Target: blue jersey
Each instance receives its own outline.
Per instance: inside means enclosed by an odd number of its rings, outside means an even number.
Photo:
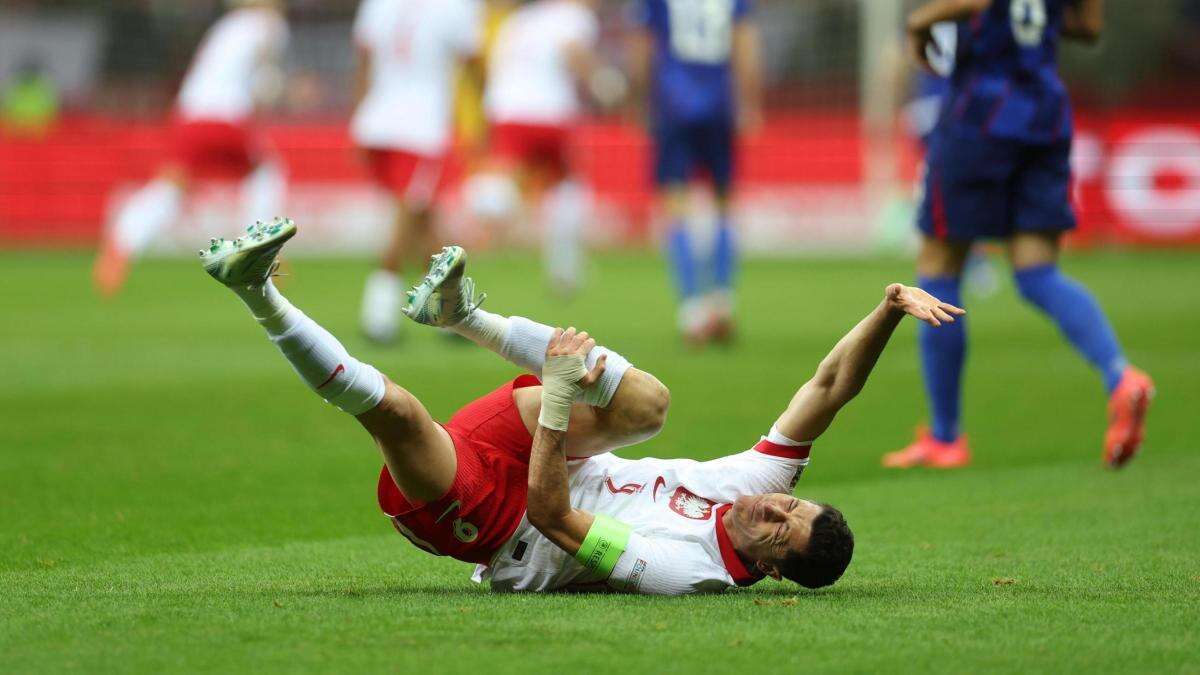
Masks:
[[[1058,73],[1057,53],[1063,22],[1064,7],[1074,0],[994,0],[990,7],[975,17],[959,23],[957,53],[950,92],[942,118],[943,124],[956,130],[978,132],[990,137],[1040,144],[1054,143],[1070,137],[1072,128],[1070,106],[1067,93]]]
[[[637,0],[634,6],[634,21],[650,33],[654,44],[651,103],[655,117],[660,123],[693,123],[732,119],[734,111],[733,81],[731,59],[734,25],[749,13],[749,0]]]

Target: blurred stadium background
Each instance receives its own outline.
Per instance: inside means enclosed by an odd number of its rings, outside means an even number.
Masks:
[[[7,0],[0,3],[0,90],[3,102],[0,148],[0,247],[87,246],[97,239],[111,207],[133,186],[149,177],[163,156],[173,95],[201,36],[224,8],[220,0],[115,0],[111,2]],[[910,74],[899,43],[905,4],[881,0],[761,0],[757,6],[765,45],[767,126],[742,144],[737,212],[749,251],[812,253],[904,250],[912,244],[910,193],[918,154],[903,129],[904,85]],[[1065,47],[1066,71],[1077,107],[1076,194],[1083,224],[1073,241],[1079,245],[1145,244],[1166,247],[1200,242],[1200,0],[1112,1],[1107,35],[1098,48]],[[288,84],[282,103],[266,120],[270,140],[286,163],[291,183],[287,211],[304,220],[307,246],[352,253],[376,249],[386,230],[387,202],[368,185],[364,169],[354,161],[347,135],[353,61],[350,26],[357,3],[352,0],[295,0],[288,4],[293,33],[288,55]],[[643,246],[655,241],[645,136],[619,114],[592,116],[577,139],[582,165],[598,196],[592,239],[600,246]],[[209,233],[233,229],[222,198],[227,187],[212,186],[193,200],[187,221],[155,246],[160,253],[189,250]],[[604,57],[620,66],[624,2],[607,0],[601,4]],[[465,220],[454,189],[446,193],[444,236],[479,246],[487,236]]]
[[[188,259],[201,241],[240,229],[229,185],[201,185],[181,223],[167,231],[116,302],[99,302],[88,278],[92,252],[114,207],[157,169],[167,151],[173,99],[200,38],[224,9],[222,0],[0,0],[0,307],[5,310],[0,349],[8,365],[0,395],[0,672],[599,672],[761,672],[768,663],[787,672],[1197,672],[1200,540],[1196,409],[1200,408],[1200,264],[1200,232],[1200,0],[1107,0],[1108,28],[1099,46],[1064,46],[1065,70],[1077,110],[1076,198],[1083,221],[1063,266],[1100,297],[1133,361],[1155,376],[1159,389],[1144,455],[1120,474],[1099,467],[1105,403],[1097,377],[1002,277],[987,303],[968,286],[972,336],[964,409],[976,458],[971,469],[886,473],[879,455],[902,447],[923,414],[915,328],[900,329],[864,392],[830,430],[800,487],[804,495],[843,507],[861,542],[845,581],[816,593],[768,581],[745,593],[686,599],[491,595],[469,583],[470,565],[425,555],[396,534],[374,504],[379,461],[361,430],[303,388],[252,319]],[[742,145],[737,217],[753,259],[744,267],[737,342],[726,349],[682,350],[671,317],[676,302],[658,253],[647,138],[624,114],[592,115],[575,141],[598,200],[589,234],[600,248],[594,283],[569,304],[538,291],[539,259],[524,248],[473,256],[472,273],[490,294],[489,310],[584,326],[672,387],[671,419],[662,435],[629,455],[707,458],[746,446],[888,281],[912,279],[912,195],[918,152],[906,128],[902,19],[914,0],[755,0],[765,45],[767,126]],[[495,356],[413,327],[397,348],[374,345],[356,331],[363,278],[389,227],[388,200],[371,185],[349,142],[355,0],[291,0],[287,91],[264,125],[290,176],[287,211],[303,230],[287,251],[338,255],[298,261],[279,286],[361,357],[412,389],[439,420],[516,372]],[[472,246],[521,246],[471,225],[454,187],[446,191],[443,236]],[[621,66],[625,2],[603,1],[603,57]]]

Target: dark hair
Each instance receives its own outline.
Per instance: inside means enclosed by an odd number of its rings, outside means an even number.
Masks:
[[[803,551],[789,553],[778,567],[782,576],[807,588],[819,588],[830,585],[840,578],[850,563],[854,546],[854,537],[841,512],[829,504],[820,504],[822,510],[813,520],[808,544]]]

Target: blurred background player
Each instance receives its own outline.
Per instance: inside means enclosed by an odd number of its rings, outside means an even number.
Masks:
[[[960,305],[961,274],[973,240],[995,237],[1006,241],[1020,295],[1049,316],[1076,350],[1100,372],[1109,395],[1109,424],[1104,443],[1104,462],[1115,469],[1124,465],[1139,449],[1147,409],[1154,385],[1144,373],[1128,365],[1113,330],[1092,294],[1057,268],[1062,235],[1076,226],[1070,195],[1072,116],[1066,90],[1057,73],[1057,50],[1060,36],[1091,42],[1098,39],[1103,23],[1103,0],[934,0],[915,11],[907,21],[913,55],[928,67],[928,49],[933,42],[932,27],[942,21],[958,21],[958,51],[945,111],[931,138],[924,191],[918,218],[923,237],[917,263],[922,288],[952,304]],[[920,465],[948,468],[969,464],[970,452],[959,425],[962,371],[966,353],[965,322],[958,322],[947,331],[921,331],[919,340],[932,423],[911,446],[882,458],[886,466],[903,468]]]
[[[637,0],[633,8],[634,27],[630,40],[630,64],[634,90],[649,109],[647,119],[655,146],[654,181],[669,220],[666,249],[681,299],[679,322],[685,340],[694,344],[729,339],[732,333],[733,288],[737,251],[730,215],[730,193],[733,175],[735,127],[743,133],[753,133],[762,126],[758,32],[750,17],[749,0]],[[718,219],[712,254],[704,257],[703,270],[689,228],[688,184],[695,170],[703,170],[712,184]]]
[[[377,269],[366,281],[361,312],[362,331],[372,340],[390,343],[397,335],[404,284],[401,275],[411,264],[423,270],[428,255],[439,249],[434,232],[434,208],[453,134],[453,97],[457,67],[478,55],[481,37],[482,8],[479,0],[365,0],[359,7],[353,32],[358,47],[357,106],[351,125],[352,140],[361,149],[374,181],[393,196],[395,215],[393,234]]]
[[[230,0],[229,9],[206,34],[188,70],[179,93],[171,135],[171,155],[154,180],[132,195],[122,206],[107,229],[92,273],[98,290],[107,297],[117,293],[127,278],[129,263],[149,245],[158,233],[180,217],[188,190],[197,178],[242,181],[242,213],[229,216],[239,224],[272,218],[283,209],[287,181],[281,164],[266,154],[263,141],[254,128],[255,112],[280,96],[283,89],[281,62],[289,38],[283,0]]]
[[[484,105],[490,128],[490,168],[486,177],[489,207],[476,210],[489,219],[511,221],[522,207],[517,201],[518,189],[539,212],[533,219],[543,227],[543,253],[550,287],[559,295],[570,296],[580,287],[583,262],[582,233],[591,209],[591,192],[576,172],[570,157],[572,132],[583,109],[578,90],[586,91],[603,106],[611,105],[620,93],[605,85],[610,71],[602,68],[594,54],[600,28],[589,0],[534,0],[512,10],[498,30],[489,59]]]
[[[950,81],[954,68],[957,38],[957,25],[953,22],[942,22],[930,27],[931,43],[927,49],[928,68],[916,66],[906,54],[897,49],[897,59],[905,71],[909,99],[903,109],[903,126],[908,136],[918,144],[922,159],[918,180],[924,180],[924,158],[950,92]],[[962,276],[968,289],[976,295],[985,297],[994,295],[999,289],[998,274],[982,242],[973,246],[965,264]],[[912,207],[904,208],[905,216],[903,224],[906,234],[911,226]]]

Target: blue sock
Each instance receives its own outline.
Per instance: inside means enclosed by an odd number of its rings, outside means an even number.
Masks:
[[[684,221],[676,221],[672,225],[667,237],[666,245],[668,258],[671,265],[677,287],[682,297],[689,298],[696,295],[699,290],[698,272],[696,258],[690,233]]]
[[[953,442],[959,437],[961,382],[966,354],[966,334],[965,317],[958,317],[956,322],[936,328],[922,322],[919,326],[919,341],[921,360],[931,419],[931,435],[941,442]],[[942,301],[961,307],[961,279],[957,277],[933,277],[919,279],[919,286]]]
[[[1070,343],[1102,374],[1107,391],[1111,393],[1117,386],[1127,364],[1118,341],[1112,328],[1094,297],[1079,283],[1062,274],[1056,265],[1050,264],[1025,269],[1015,272],[1015,281],[1022,296],[1050,316]]]
[[[722,218],[719,222],[715,238],[712,262],[712,276],[714,285],[717,289],[726,290],[731,289],[737,265],[736,235],[727,218]]]

